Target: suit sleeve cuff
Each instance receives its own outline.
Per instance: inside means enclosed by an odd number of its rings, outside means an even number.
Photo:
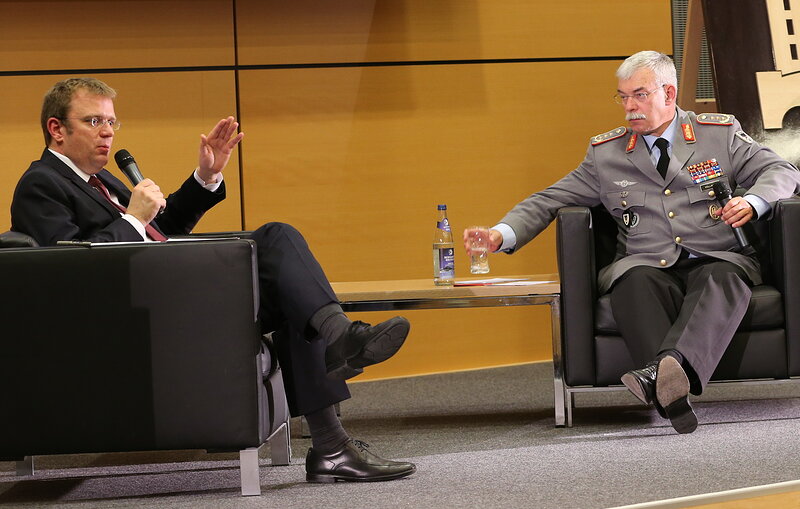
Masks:
[[[216,192],[222,183],[224,178],[222,174],[223,173],[219,173],[219,180],[216,182],[211,184],[207,184],[200,178],[198,174],[198,170],[196,169],[193,174],[195,180],[205,189],[211,192]]]

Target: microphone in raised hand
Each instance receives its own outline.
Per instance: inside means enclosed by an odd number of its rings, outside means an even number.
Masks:
[[[144,178],[133,156],[125,149],[121,149],[114,154],[115,161],[119,168],[126,176],[134,187],[140,183]],[[158,214],[164,213],[164,208],[160,208]]]
[[[133,156],[125,149],[121,149],[115,153],[114,157],[117,165],[130,181],[134,187],[140,183],[144,179]]]
[[[721,180],[713,183],[712,188],[717,198],[722,206],[723,207],[731,200],[732,196],[731,189],[727,181]],[[732,227],[735,236],[738,243],[742,249],[750,248],[750,243],[744,230],[740,227]]]

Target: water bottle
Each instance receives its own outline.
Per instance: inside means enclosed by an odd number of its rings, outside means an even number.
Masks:
[[[446,211],[447,209],[446,204],[438,205],[438,219],[434,235],[433,244],[433,256],[434,282],[436,285],[445,286],[453,285],[454,281],[454,244],[451,230]]]

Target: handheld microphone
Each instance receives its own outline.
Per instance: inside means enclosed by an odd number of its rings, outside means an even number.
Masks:
[[[142,181],[143,177],[132,155],[126,149],[122,149],[117,151],[114,156],[116,163],[120,169],[128,178],[134,187]]]
[[[126,176],[134,187],[140,183],[144,178],[138,167],[138,166],[132,155],[126,149],[122,149],[117,151],[114,156],[116,163],[120,169]],[[160,208],[158,214],[164,213],[164,208]]]
[[[729,202],[732,197],[731,189],[727,181],[716,181],[712,186],[712,188],[719,201],[723,207]],[[745,249],[751,245],[747,238],[746,234],[741,227],[732,227],[735,237],[741,248]]]

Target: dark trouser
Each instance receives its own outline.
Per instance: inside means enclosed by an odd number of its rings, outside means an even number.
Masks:
[[[323,306],[338,301],[321,267],[314,257],[302,235],[290,225],[281,223],[267,223],[253,233],[251,238],[257,243],[257,250],[260,290],[260,303],[259,316],[263,333],[274,331],[273,338],[278,359],[282,370],[290,412],[294,416],[304,415],[351,397],[345,382],[328,379],[325,364],[326,340],[316,337],[316,332],[308,327],[310,317]]]
[[[640,266],[627,271],[611,289],[611,306],[618,328],[637,366],[641,366],[654,359],[662,351],[674,349],[684,356],[683,366],[689,376],[692,394],[700,394],[712,375],[729,344],[748,306],[751,294],[749,279],[739,267],[732,263],[709,258],[691,258],[679,261],[675,266],[667,269]]]

